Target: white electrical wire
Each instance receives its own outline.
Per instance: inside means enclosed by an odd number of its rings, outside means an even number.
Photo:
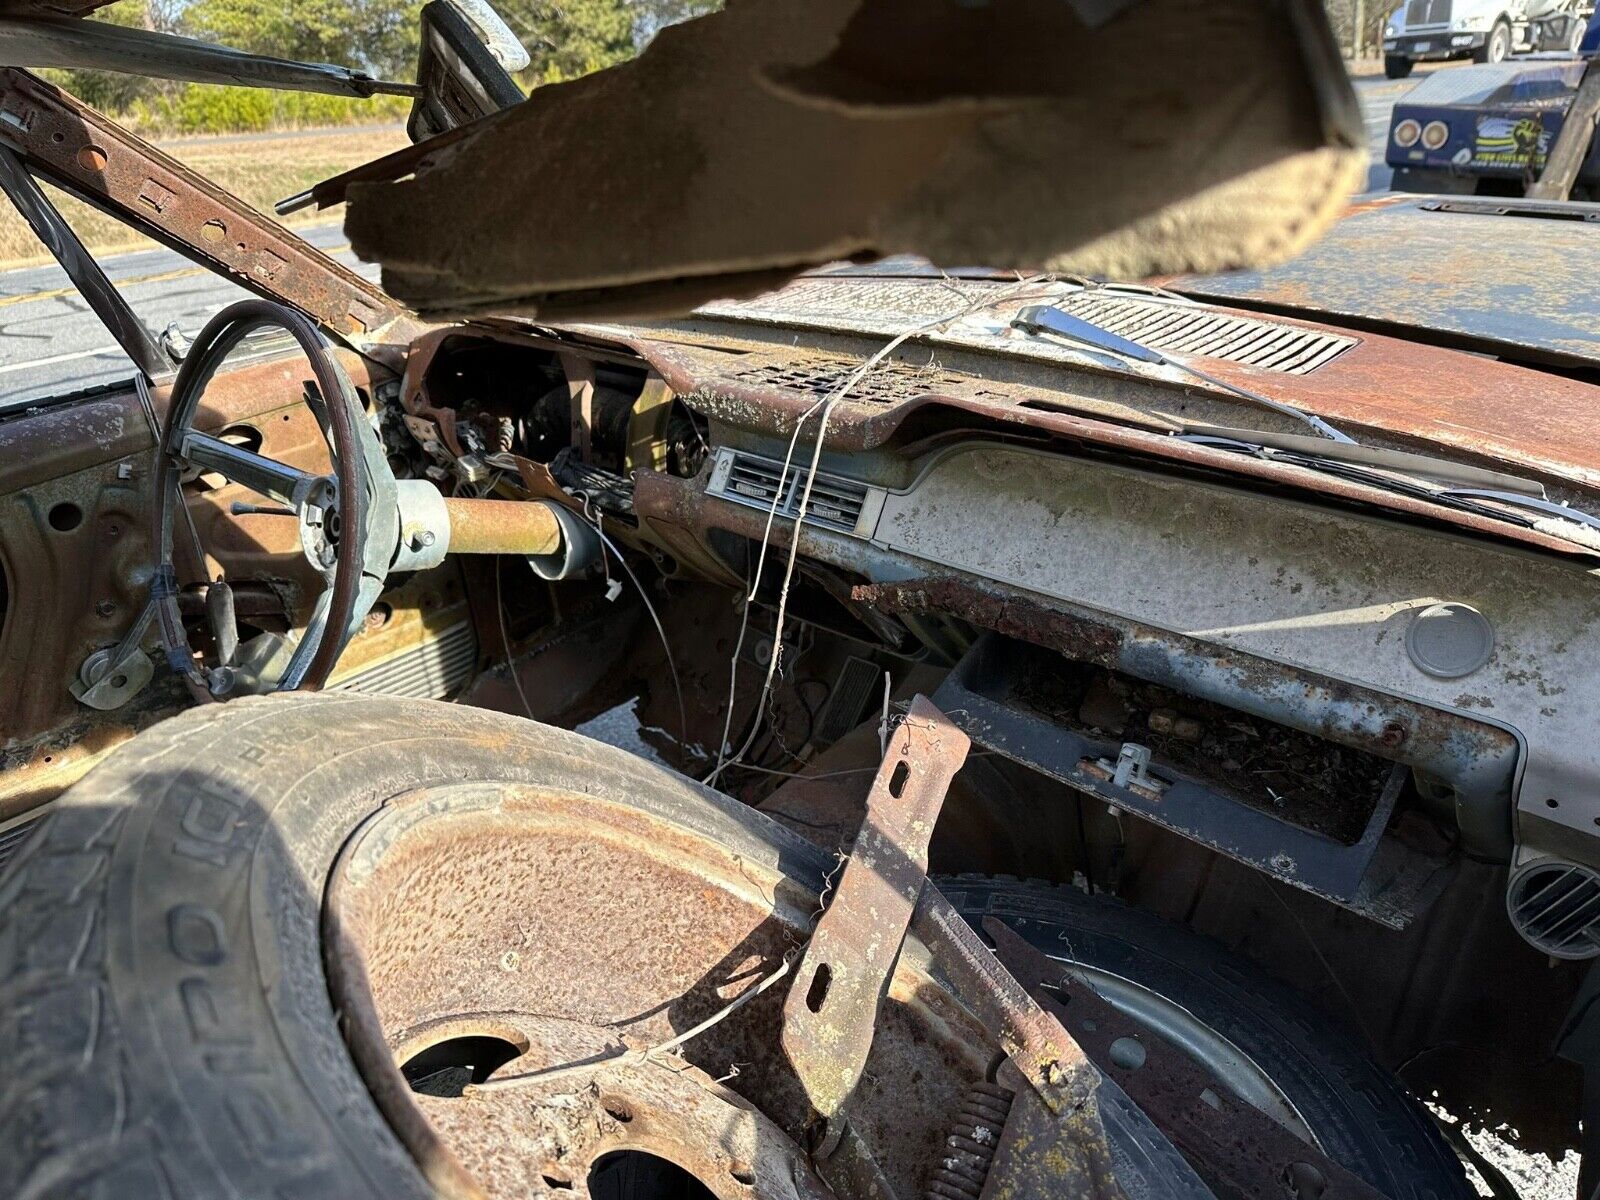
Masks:
[[[610,538],[602,531],[600,509],[594,508],[590,518],[596,533],[605,548],[611,552],[635,586],[655,626],[662,644],[674,690],[680,717],[680,738],[679,742],[681,761],[685,762],[690,751],[688,723],[679,674],[664,627],[642,583]],[[585,500],[586,516],[589,507],[587,496]]]
[[[619,1049],[584,1060],[488,1080],[468,1087],[468,1092],[490,1092],[532,1085],[545,1085],[571,1075],[591,1072],[597,1069],[648,1063],[674,1050],[720,1023],[786,977],[807,943],[803,943],[781,961],[780,965],[729,1003],[701,1022],[668,1040],[644,1050]]]
[[[797,419],[767,517],[750,592],[746,595],[740,628],[731,662],[729,695],[716,766],[703,782],[713,786],[726,767],[740,762],[754,742],[781,658],[783,629],[787,613],[787,602],[796,562],[801,533],[833,408],[867,375],[910,338],[933,332],[972,313],[1020,298],[1019,293],[1038,284],[1054,281],[1051,275],[1038,275],[1023,279],[999,294],[973,300],[955,312],[901,332],[866,360],[838,387],[820,399]],[[748,623],[749,610],[758,590],[777,512],[787,491],[788,476],[802,427],[811,416],[821,414],[789,545],[774,627],[773,646],[751,728],[743,744],[730,758],[727,753],[737,685],[738,661]],[[944,276],[944,285],[960,293],[952,281]]]

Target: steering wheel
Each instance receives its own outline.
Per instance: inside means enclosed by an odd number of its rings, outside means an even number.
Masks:
[[[151,601],[170,667],[184,679],[198,699],[215,700],[238,694],[320,689],[380,593],[395,552],[398,535],[396,481],[349,378],[314,325],[296,311],[263,299],[241,300],[219,312],[196,337],[176,378],[158,457],[154,542],[159,558],[151,586]],[[180,486],[186,472],[214,472],[285,507],[253,511],[275,512],[298,521],[301,551],[325,582],[299,642],[281,641],[269,657],[249,668],[232,662],[238,644],[230,591],[221,580],[213,581],[207,606],[217,633],[218,662],[202,671],[181,619],[173,554],[175,520],[182,519],[192,531]],[[309,473],[197,430],[193,424],[206,388],[231,351],[248,335],[265,328],[281,328],[294,338],[310,365],[314,383],[305,394],[329,447],[334,471],[325,475]],[[204,569],[206,559],[195,534],[195,548]]]

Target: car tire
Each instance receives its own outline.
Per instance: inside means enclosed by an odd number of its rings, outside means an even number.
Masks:
[[[820,891],[832,859],[753,809],[635,756],[566,731],[497,713],[436,702],[304,693],[247,698],[185,712],[126,743],[60,799],[0,876],[0,1122],[7,1136],[0,1164],[0,1196],[50,1200],[206,1200],[221,1197],[294,1197],[298,1200],[435,1200],[440,1195],[380,1112],[340,1032],[322,959],[321,907],[323,886],[352,831],[391,799],[418,787],[466,779],[532,785],[634,807]]]
[[[1512,38],[1510,26],[1502,20],[1496,23],[1483,46],[1474,51],[1472,57],[1475,63],[1498,63],[1510,57],[1512,46]]]
[[[1384,62],[1385,74],[1388,79],[1393,80],[1406,78],[1411,74],[1414,66],[1413,60],[1402,56],[1386,56]]]
[[[1309,1128],[1325,1153],[1392,1200],[1468,1200],[1475,1195],[1461,1165],[1431,1118],[1392,1075],[1379,1067],[1305,997],[1209,939],[1115,899],[1062,886],[965,875],[936,881],[963,917],[980,929],[985,916],[997,916],[1051,958],[1130,982],[1137,991],[1165,999],[1221,1037],[1267,1077]]]

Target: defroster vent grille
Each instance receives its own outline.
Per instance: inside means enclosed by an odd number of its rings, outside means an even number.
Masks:
[[[1176,356],[1201,356],[1299,376],[1315,371],[1358,342],[1354,338],[1218,312],[1207,307],[1169,300],[1135,297],[1098,291],[1083,291],[1057,302],[1058,309],[1130,340]]]

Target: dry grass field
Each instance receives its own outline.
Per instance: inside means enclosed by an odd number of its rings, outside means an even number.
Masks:
[[[405,131],[397,126],[175,139],[160,143],[161,149],[268,215],[273,202],[300,191],[325,178],[406,145]],[[90,249],[97,255],[147,247],[149,243],[118,221],[50,188],[46,190]],[[0,267],[48,261],[49,255],[9,204],[0,205]],[[298,214],[286,224],[318,222],[329,219],[314,210]]]

